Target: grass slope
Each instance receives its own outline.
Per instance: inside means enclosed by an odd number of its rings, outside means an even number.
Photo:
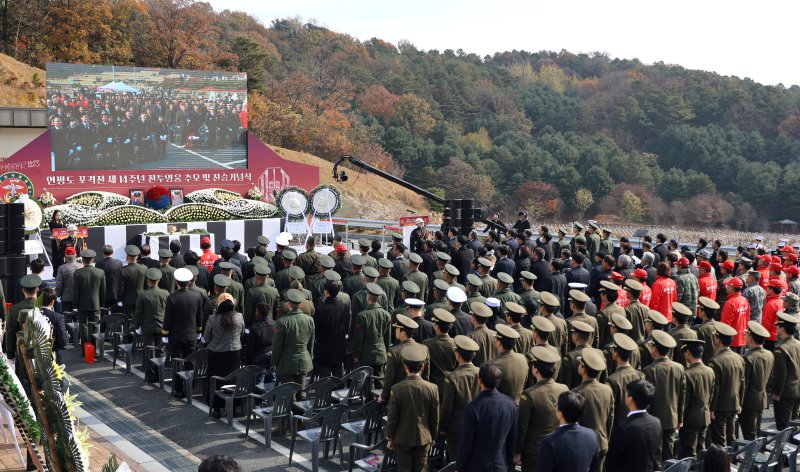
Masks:
[[[0,106],[25,107],[43,107],[45,98],[45,71],[27,65],[15,60],[9,56],[0,53]],[[40,85],[33,85],[33,74],[37,74]]]

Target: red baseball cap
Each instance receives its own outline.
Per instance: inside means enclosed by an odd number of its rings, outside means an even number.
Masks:
[[[791,266],[785,269],[786,274],[787,273],[793,275],[800,275],[800,268],[797,266]]]
[[[639,268],[634,271],[632,275],[637,278],[644,279],[648,278],[648,274],[646,270]]]
[[[781,289],[783,288],[782,281],[778,278],[773,278],[767,283],[768,287],[776,288]]]
[[[611,277],[614,280],[620,280],[620,281],[625,279],[624,275],[621,274],[615,271],[613,271]]]
[[[731,285],[735,287],[736,288],[741,288],[743,287],[743,283],[740,277],[734,277],[724,282],[725,287],[726,286]]]
[[[73,247],[67,247],[65,250],[65,256],[76,256],[76,249]]]
[[[713,267],[710,262],[706,261],[701,261],[698,265],[699,268],[707,269],[708,270],[712,270],[713,268]]]
[[[794,251],[793,247],[788,244],[778,250],[781,252],[790,253],[794,253]]]
[[[771,259],[772,263],[780,263],[781,261],[781,260],[780,256],[774,255],[770,257],[772,258]]]
[[[732,261],[728,260],[721,264],[721,267],[725,269],[729,272],[732,272],[734,269],[734,264]]]
[[[787,254],[786,255],[786,260],[796,262],[798,261],[798,255],[795,253],[789,253]]]
[[[770,266],[770,270],[776,272],[780,273],[783,270],[783,266],[779,263],[772,263]]]
[[[677,260],[677,264],[684,267],[688,267],[690,264],[689,260],[685,257],[682,257]]]
[[[344,244],[340,244],[336,247],[336,251],[339,253],[345,253],[347,250],[345,245]]]

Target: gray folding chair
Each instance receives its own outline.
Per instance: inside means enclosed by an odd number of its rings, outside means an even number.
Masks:
[[[292,428],[292,435],[290,445],[289,465],[291,465],[297,437],[304,439],[311,443],[311,450],[312,472],[319,472],[319,448],[321,444],[325,444],[325,451],[324,458],[327,459],[328,451],[331,442],[333,443],[334,453],[338,443],[341,467],[343,464],[343,453],[340,434],[340,426],[347,409],[346,405],[339,404],[331,406],[310,417],[299,415],[294,415],[291,422]],[[304,430],[298,431],[297,427],[299,421],[312,426]],[[318,421],[321,426],[313,427]]]
[[[296,383],[286,383],[280,385],[265,393],[260,395],[256,394],[250,394],[248,398],[247,407],[246,433],[245,437],[249,437],[250,420],[253,415],[263,418],[265,440],[265,447],[271,448],[272,425],[275,420],[286,420],[291,421],[293,415],[292,406],[295,394],[302,389],[300,385]],[[267,406],[255,408],[255,401],[265,402]]]

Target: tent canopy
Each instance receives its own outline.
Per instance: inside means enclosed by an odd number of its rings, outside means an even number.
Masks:
[[[783,219],[785,220],[776,221],[775,224],[788,225],[790,225],[799,224],[795,221],[794,221],[787,219]]]
[[[134,87],[128,85],[123,82],[112,81],[100,87],[96,90],[103,92],[125,92],[139,94],[140,90]]]

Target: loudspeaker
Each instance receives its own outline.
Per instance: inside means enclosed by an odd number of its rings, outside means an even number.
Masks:
[[[0,205],[2,208],[1,212],[5,215],[5,218],[0,217],[0,254],[23,255],[25,247],[25,225],[24,204],[19,203]]]

